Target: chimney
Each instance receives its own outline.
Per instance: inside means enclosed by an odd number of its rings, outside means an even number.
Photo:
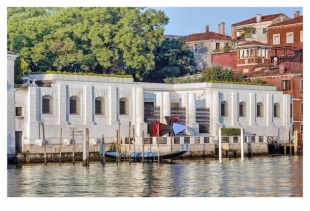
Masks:
[[[285,72],[285,65],[283,63],[279,65],[279,74],[284,74]]]
[[[297,17],[301,16],[300,15],[300,11],[296,11],[294,15],[294,18]]]
[[[222,22],[218,25],[218,33],[221,34],[225,35],[225,24],[226,23]]]
[[[206,25],[205,28],[205,32],[209,32],[209,25]]]
[[[262,16],[261,18],[261,14],[257,14],[256,17],[256,21],[257,23],[261,22]]]

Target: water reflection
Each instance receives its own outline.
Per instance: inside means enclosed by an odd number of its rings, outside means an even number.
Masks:
[[[39,196],[62,197],[154,197],[225,197],[229,196],[238,197],[277,197],[292,196],[303,197],[303,158],[296,156],[283,156],[279,157],[266,157],[248,158],[242,161],[238,159],[223,159],[222,165],[216,160],[209,159],[201,160],[189,160],[175,161],[172,163],[130,163],[124,162],[117,165],[114,163],[106,163],[104,166],[97,162],[90,163],[90,167],[83,167],[81,163],[71,164],[56,164],[48,163],[47,166],[40,164],[16,166],[9,165],[7,169],[7,192],[9,197],[35,197]]]

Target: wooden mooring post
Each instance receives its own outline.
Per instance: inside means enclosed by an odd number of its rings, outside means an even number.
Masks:
[[[116,162],[118,165],[119,160],[118,147],[118,130],[116,130],[116,142],[115,146],[116,154]]]
[[[61,155],[62,157],[61,153],[62,139],[62,129],[61,127],[60,136],[60,141],[59,154],[59,163],[61,163]]]
[[[244,160],[244,143],[243,145],[244,141],[244,137],[243,128],[240,128],[241,136],[241,160]]]
[[[128,149],[129,153],[128,157],[129,161],[129,165],[131,162],[131,136],[130,138],[131,130],[131,121],[129,121],[129,151]]]
[[[90,145],[89,138],[89,130],[90,129],[86,128],[86,137],[87,151],[86,150],[87,156],[87,160],[86,158],[87,162],[87,166],[89,166],[89,143]]]
[[[222,163],[222,150],[221,135],[221,127],[219,127],[219,163]]]
[[[72,129],[72,143],[73,147],[72,152],[72,159],[73,165],[75,162],[75,142],[74,137],[75,139],[74,134],[74,129]]]
[[[42,126],[42,131],[44,146],[44,162],[46,166],[47,162],[46,147],[45,134],[44,125],[44,121],[42,118],[41,122]]]
[[[135,130],[134,125],[132,126],[133,130],[133,152],[135,152]],[[136,155],[134,158],[134,161],[136,161]]]
[[[104,134],[102,134],[102,140],[101,144],[102,152],[102,162],[104,166],[105,164],[105,156],[104,143]]]
[[[144,131],[142,131],[142,163],[144,163]]]
[[[157,136],[157,151],[158,159],[158,163],[160,163],[160,159],[159,150],[159,124],[157,124],[158,128],[158,129],[157,133],[158,131]]]

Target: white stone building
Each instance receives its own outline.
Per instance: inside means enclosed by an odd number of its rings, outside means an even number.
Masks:
[[[73,129],[76,143],[82,143],[83,128],[88,128],[91,141],[99,144],[104,133],[105,143],[114,143],[116,135],[116,130],[120,130],[120,138],[128,137],[129,127],[129,120],[135,128],[135,136],[138,141],[141,137],[142,131],[145,133],[145,137],[149,137],[148,124],[152,119],[156,119],[166,124],[164,116],[181,115],[181,122],[190,127],[183,135],[199,137],[209,137],[211,141],[199,143],[213,143],[218,141],[218,127],[225,127],[244,128],[247,136],[255,135],[257,143],[259,137],[276,136],[280,135],[280,140],[284,140],[285,136],[289,137],[292,123],[290,115],[290,108],[291,100],[290,96],[276,90],[275,86],[266,86],[208,83],[176,84],[138,83],[129,78],[112,78],[93,76],[48,74],[44,75],[29,75],[31,82],[27,88],[17,88],[15,92],[15,108],[22,111],[15,119],[15,131],[22,134],[16,138],[16,144],[22,147],[17,151],[25,151],[31,145],[40,145],[43,135],[42,127],[39,123],[44,122],[44,131],[46,143],[50,146],[59,144],[61,136],[63,143],[70,144]],[[151,116],[154,111],[158,116]],[[263,142],[267,142],[265,137]]]
[[[18,57],[12,52],[7,51],[7,154],[10,154],[15,153],[15,98],[14,93],[15,95],[14,88],[14,67],[15,59]]]

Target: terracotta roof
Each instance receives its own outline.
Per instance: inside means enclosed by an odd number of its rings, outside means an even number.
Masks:
[[[261,69],[263,70],[247,73],[243,73],[244,76],[251,77],[255,77],[274,76],[279,76],[279,69],[278,67],[274,67],[272,63],[268,64],[265,65],[270,67],[267,67]],[[282,64],[286,65],[285,66],[285,71],[283,75],[292,74],[302,74],[303,72],[303,63],[297,62],[283,62]],[[269,71],[266,70],[269,69]]]
[[[8,51],[7,50],[7,54],[14,54],[14,52]]]
[[[203,32],[205,33],[200,33],[188,35],[185,40],[187,42],[195,41],[206,40],[214,39],[221,40],[229,40],[232,38],[229,36],[213,32]]]
[[[299,23],[303,23],[303,16],[298,16],[298,17],[291,19],[278,23],[270,25],[269,27],[279,26],[293,24]]]
[[[261,22],[270,21],[276,18],[281,15],[286,15],[282,13],[278,13],[280,14],[275,14],[263,16],[261,18]],[[232,25],[232,26],[236,26],[249,24],[256,23],[256,16],[254,17],[249,19],[233,24]]]
[[[248,42],[247,42],[237,45],[240,46],[255,45],[259,45],[270,46],[268,44],[256,41],[250,41]]]

